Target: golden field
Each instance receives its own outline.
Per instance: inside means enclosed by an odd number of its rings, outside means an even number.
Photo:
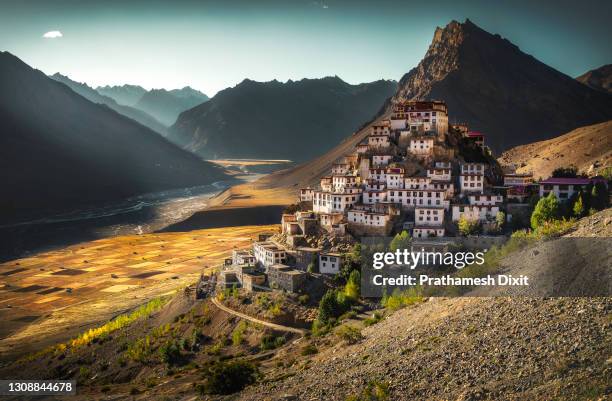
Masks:
[[[230,256],[232,249],[249,247],[259,234],[279,231],[277,225],[263,226],[246,226],[217,228],[175,233],[157,233],[101,239],[0,264],[0,318],[3,323],[0,333],[0,359],[33,351],[58,341],[64,340],[92,326],[133,308],[155,297],[173,292],[194,282],[202,271],[222,263],[225,258]]]

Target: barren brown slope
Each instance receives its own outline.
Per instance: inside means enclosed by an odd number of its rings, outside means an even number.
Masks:
[[[535,178],[540,177],[544,178],[549,177],[554,169],[571,165],[578,167],[581,172],[596,173],[604,168],[612,165],[612,119],[611,121],[579,128],[556,138],[532,143],[515,147],[503,153],[498,160],[502,165],[516,165],[520,173],[532,171]]]

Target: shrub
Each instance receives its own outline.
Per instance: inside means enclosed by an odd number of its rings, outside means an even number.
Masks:
[[[261,342],[261,349],[264,350],[268,350],[277,348],[285,344],[286,340],[284,336],[279,336],[277,337],[273,335],[263,335]]]
[[[360,340],[364,338],[360,330],[354,326],[349,325],[345,325],[339,327],[336,331],[336,335],[347,343],[350,344],[354,344],[360,341]]]
[[[318,353],[318,349],[315,345],[311,344],[308,344],[301,348],[301,355],[305,356],[312,355]]]
[[[243,336],[247,328],[247,324],[245,321],[241,321],[238,325],[234,330],[232,334],[232,343],[235,347],[236,346],[240,345],[243,341]]]
[[[158,352],[159,352],[160,360],[165,363],[170,364],[175,364],[180,360],[181,356],[180,350],[178,344],[174,341],[168,341],[161,345]]]
[[[499,211],[496,216],[496,227],[498,231],[502,231],[503,230],[506,219],[506,215],[504,212],[500,211]]]
[[[389,393],[389,385],[386,383],[374,381],[371,381],[363,390],[360,394],[356,395],[352,395],[346,398],[346,401],[384,401],[388,399]]]
[[[408,232],[405,230],[400,233],[396,234],[390,243],[389,248],[390,251],[394,252],[399,249],[408,249],[411,244],[411,238]]]
[[[353,270],[350,275],[347,283],[344,289],[344,293],[349,300],[354,301],[358,299],[360,295],[360,287],[361,279],[360,274],[358,270]]]
[[[581,192],[578,196],[578,197],[573,206],[573,213],[576,217],[580,218],[584,213],[585,210],[582,199],[582,195]]]
[[[129,359],[139,362],[143,362],[147,359],[151,352],[151,344],[150,337],[146,335],[146,337],[136,340],[133,344],[129,344],[127,349],[125,352],[125,356]]]
[[[218,355],[225,345],[225,341],[223,339],[219,339],[215,344],[211,346],[207,349],[207,353],[210,355]]]
[[[313,336],[317,337],[318,336],[322,336],[326,334],[330,331],[333,326],[333,324],[330,320],[326,323],[323,322],[318,319],[317,319],[313,322],[311,330]]]
[[[474,234],[478,232],[479,230],[479,224],[477,220],[470,220],[462,216],[459,220],[458,223],[458,228],[460,233],[465,236]]]
[[[234,361],[230,362],[219,362],[211,366],[207,370],[207,378],[199,390],[205,394],[231,394],[240,391],[248,385],[254,383],[257,379],[258,372],[256,367],[252,364],[245,361]]]
[[[283,307],[282,302],[279,301],[271,305],[270,306],[268,309],[269,314],[270,314],[273,316],[278,316],[282,314],[283,312],[282,305]]]
[[[307,294],[303,294],[298,297],[298,302],[302,305],[307,305],[310,299],[309,295]]]
[[[397,287],[390,296],[384,296],[381,301],[382,306],[393,311],[401,308],[415,303],[422,302],[423,298],[421,294],[419,289],[413,287],[405,290],[401,292]]]
[[[374,312],[372,316],[365,319],[364,320],[363,322],[366,327],[373,325],[377,323],[382,320],[383,315],[379,312]]]

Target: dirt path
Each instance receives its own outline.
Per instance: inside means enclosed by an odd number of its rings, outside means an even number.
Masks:
[[[262,320],[256,318],[239,312],[229,308],[220,303],[217,299],[213,297],[212,300],[213,304],[222,310],[226,312],[239,317],[262,325],[272,328],[276,330],[289,332],[296,333],[304,336],[307,332],[307,330],[276,324]]]

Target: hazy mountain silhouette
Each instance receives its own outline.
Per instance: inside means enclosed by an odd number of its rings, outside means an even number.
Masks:
[[[165,133],[167,126],[161,123],[158,119],[139,109],[132,107],[118,104],[113,98],[103,95],[87,85],[87,84],[74,81],[68,77],[58,73],[57,73],[49,77],[68,86],[74,91],[85,98],[95,103],[104,104],[116,111],[152,129],[161,134]]]
[[[138,102],[147,91],[140,86],[136,85],[130,85],[126,84],[124,85],[110,86],[108,85],[103,87],[99,85],[95,90],[102,95],[107,96],[115,100],[118,104],[122,105],[133,106]]]
[[[576,78],[580,82],[594,89],[609,93],[612,93],[612,64],[608,64],[593,70],[591,70],[584,74]]]
[[[292,159],[298,161],[308,160],[330,149],[375,114],[385,100],[395,92],[397,85],[395,81],[380,81],[355,85],[348,84],[336,76],[319,79],[306,79],[284,83],[276,81],[266,82],[245,81],[234,87],[221,91],[209,101],[181,114],[176,123],[169,129],[168,139],[207,158],[223,157]]]
[[[0,52],[0,180],[2,187],[0,210],[1,220],[34,210],[66,209],[80,205],[121,198],[140,193],[204,184],[227,177],[218,168],[177,147],[150,129],[118,113],[107,106],[90,102],[65,85],[49,78],[39,71],[32,68],[8,52]]]
[[[189,87],[185,87],[181,89],[168,90],[162,89],[154,89],[144,93],[138,102],[133,106],[150,114],[168,126],[172,125],[176,121],[179,114],[184,111],[194,107],[209,100],[208,96],[196,90]]]
[[[578,127],[612,119],[612,96],[592,89],[561,73],[523,52],[508,40],[486,32],[467,19],[465,23],[451,22],[443,29],[437,28],[432,42],[423,60],[400,80],[399,89],[393,100],[430,98],[445,100],[448,104],[451,121],[468,122],[471,128],[486,133],[488,144],[498,151],[522,144],[550,138]]]

